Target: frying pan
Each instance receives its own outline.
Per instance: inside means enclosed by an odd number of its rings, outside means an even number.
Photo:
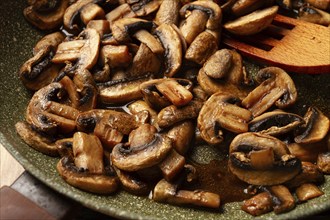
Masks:
[[[101,196],[84,192],[65,183],[57,173],[55,168],[58,158],[51,158],[36,151],[24,144],[16,133],[14,127],[15,123],[24,119],[25,109],[32,94],[24,88],[18,78],[17,73],[22,63],[32,56],[32,49],[34,45],[45,33],[38,31],[30,26],[24,19],[22,11],[26,4],[26,0],[0,1],[0,8],[0,104],[0,142],[22,165],[31,174],[56,191],[92,209],[114,217],[130,219],[232,219],[252,219],[253,217],[240,210],[240,203],[225,204],[220,210],[216,211],[186,207],[180,207],[153,202],[149,198],[134,196],[123,191],[111,196]],[[298,88],[299,98],[294,110],[303,114],[310,105],[318,106],[329,118],[330,114],[330,74],[316,75],[306,75],[290,73]],[[290,219],[304,217],[330,209],[330,176],[326,176],[326,182],[321,186],[321,190],[325,192],[325,195],[299,205],[292,211],[284,214],[276,215],[272,213],[263,215],[262,218]],[[205,146],[195,152],[194,159],[205,163],[218,156],[213,148]]]

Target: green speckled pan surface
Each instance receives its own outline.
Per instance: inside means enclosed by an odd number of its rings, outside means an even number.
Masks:
[[[31,95],[21,84],[17,76],[17,72],[22,63],[32,55],[32,48],[43,33],[38,32],[26,23],[21,12],[26,4],[26,0],[8,1],[1,0],[0,5],[0,92],[0,141],[4,146],[23,166],[27,170],[32,174],[50,187],[92,209],[115,217],[133,219],[210,219],[252,219],[253,217],[240,210],[240,204],[236,203],[226,204],[221,210],[217,212],[199,209],[177,207],[153,202],[147,198],[134,196],[124,192],[121,192],[113,196],[99,196],[83,192],[68,185],[60,178],[56,171],[55,166],[58,159],[46,156],[30,148],[22,142],[15,132],[14,126],[17,121],[23,120],[25,109]],[[298,103],[298,108],[304,108],[304,102],[307,106],[314,104],[320,108],[326,115],[330,116],[330,75],[314,76],[292,74],[297,85],[300,99]],[[325,195],[298,206],[291,212],[279,215],[269,214],[262,216],[262,219],[293,219],[314,214],[326,210],[330,209],[330,176],[327,176],[326,181],[321,187]],[[205,147],[196,149],[194,157],[197,161],[206,162],[217,156],[217,152],[212,152],[212,148]]]

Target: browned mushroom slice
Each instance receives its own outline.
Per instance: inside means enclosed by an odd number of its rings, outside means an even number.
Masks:
[[[58,6],[54,7],[46,13],[39,10],[33,5],[28,7],[24,9],[23,13],[26,19],[32,24],[36,27],[42,30],[49,30],[54,29],[61,26],[61,25],[63,21],[62,19],[66,10],[69,6],[70,0],[60,0],[58,4]]]
[[[255,11],[247,15],[238,18],[238,19],[231,21],[230,21],[223,25],[225,29],[230,32],[237,35],[250,35],[255,34],[261,31],[270,25],[278,11],[278,6],[273,6],[268,8],[260,10]]]
[[[330,2],[328,1],[312,0],[306,0],[306,2],[315,7],[322,10],[329,11],[330,9]]]
[[[99,34],[101,38],[102,39],[103,39],[105,35],[109,34],[111,30],[110,29],[110,25],[108,21],[106,20],[92,20],[90,21],[89,21],[86,27],[87,28],[91,28],[96,30]]]
[[[222,12],[220,6],[216,3],[212,1],[195,1],[184,5],[180,10],[180,15],[183,17],[187,10],[190,11],[199,10],[207,14],[208,15],[208,19],[206,24],[206,28],[210,30],[216,30],[220,29],[220,25],[222,20]]]
[[[180,205],[192,205],[205,207],[212,208],[220,208],[220,196],[217,194],[205,191],[199,190],[192,191],[184,190],[178,190],[178,184],[173,184],[163,179],[158,182],[153,191],[152,199],[157,202],[167,203],[171,204]]]
[[[262,1],[256,0],[237,0],[232,6],[230,12],[234,14],[236,16],[242,16],[250,13],[262,7],[268,3],[273,1],[271,0]],[[272,4],[274,3],[270,3]]]
[[[130,5],[131,8],[137,16],[141,17],[146,16],[152,13],[153,12],[157,11],[162,1],[154,0],[137,0],[139,1],[134,1],[134,3]]]
[[[88,134],[81,132],[76,132],[73,136],[73,146],[72,146],[74,158],[74,162],[75,166],[79,169],[88,170],[89,173],[94,174],[101,174],[104,172],[103,155],[103,150],[102,145],[99,139],[94,135]]]
[[[45,48],[50,46],[53,50],[54,51],[56,51],[57,46],[65,39],[65,35],[61,32],[53,32],[55,33],[48,34],[42,37],[36,44],[33,49],[33,54],[36,55],[39,51],[44,49]]]
[[[157,55],[152,52],[148,46],[143,43],[141,43],[138,50],[133,59],[131,66],[127,69],[127,73],[132,77],[139,77],[148,74],[156,74],[160,71],[161,65],[160,59],[157,56]]]
[[[258,194],[247,200],[244,200],[242,205],[241,208],[244,211],[254,216],[259,216],[266,213],[271,212],[273,209],[273,203],[272,198],[269,192],[262,192]]]
[[[118,188],[119,182],[117,177],[104,174],[91,174],[86,171],[82,171],[75,166],[72,158],[67,157],[63,157],[57,164],[57,170],[63,179],[68,183],[73,186],[86,191],[99,194],[110,194],[115,192]]]
[[[295,192],[296,192],[297,197],[300,202],[302,202],[318,197],[323,195],[324,193],[314,184],[309,183],[305,183],[298,187]]]
[[[118,20],[114,22],[111,28],[112,28],[112,33],[114,38],[119,42],[128,42],[131,40],[131,36],[135,33],[140,30],[145,30],[150,31],[154,25],[152,21],[148,21],[143,19],[137,18],[126,18],[126,17]]]
[[[57,49],[56,53],[51,62],[58,63],[64,63],[70,61],[77,61],[76,65],[82,69],[91,69],[96,63],[98,58],[100,42],[100,36],[98,32],[94,29],[89,28],[81,32],[78,40],[64,42],[59,45]]]
[[[100,59],[103,64],[108,63],[111,68],[118,67],[126,67],[130,64],[132,60],[132,56],[127,45],[106,45],[102,47],[100,53]]]
[[[145,30],[139,30],[133,34],[134,37],[142,43],[143,43],[147,46],[148,46],[151,51],[155,54],[160,54],[164,53],[164,49],[160,42],[155,38],[152,34]]]
[[[129,133],[129,139],[128,141],[132,149],[133,148],[137,146],[140,146],[144,144],[149,143],[154,139],[154,135],[157,133],[157,129],[153,126],[149,124],[142,124],[137,128]]]
[[[176,78],[165,78],[159,79],[151,80],[140,85],[140,88],[143,95],[145,101],[152,107],[156,109],[161,109],[173,103],[175,105],[180,106],[185,105],[191,101],[192,95],[190,91],[192,88],[192,82],[188,80],[184,79]]]
[[[127,171],[135,171],[143,169],[149,167],[151,167],[161,162],[168,154],[172,148],[172,144],[171,139],[164,135],[156,134],[151,142],[138,146],[131,147],[126,144],[119,144],[114,147],[111,156],[111,160],[114,165],[120,169]]]
[[[129,192],[136,195],[147,195],[149,192],[149,188],[147,184],[139,178],[137,174],[133,172],[129,172],[121,170],[116,167],[113,167],[124,189]]]
[[[124,134],[117,130],[109,126],[107,118],[102,118],[96,125],[94,130],[94,134],[99,138],[103,145],[105,149],[110,150],[112,150],[114,146],[122,142],[124,137]]]
[[[329,130],[330,126],[330,121],[328,117],[323,114],[320,110],[314,107],[310,107],[304,116],[304,119],[306,123],[297,128],[295,140],[296,143],[314,143],[319,141],[323,139],[327,134]]]
[[[140,111],[141,112],[147,111],[150,117],[150,122],[148,122],[152,125],[155,125],[157,121],[157,112],[148,105],[147,102],[146,102],[142,100],[138,100],[131,103],[127,106],[131,114],[136,115],[138,115]]]
[[[158,25],[163,24],[171,24],[178,25],[179,19],[179,15],[180,5],[181,7],[180,1],[174,0],[169,0],[165,1],[162,1],[158,11],[157,12],[155,17],[155,21]]]
[[[175,30],[173,26],[168,24],[162,24],[158,27],[157,27],[154,33],[160,41],[162,45],[165,50],[164,57],[165,62],[164,60],[165,69],[163,72],[165,76],[172,77],[175,75],[180,68],[182,63],[183,46],[180,37],[179,33]]]
[[[115,21],[125,17],[131,18],[136,17],[136,14],[132,11],[130,6],[126,3],[122,4],[112,10],[107,14],[106,13],[106,18],[109,22],[111,27]]]
[[[69,106],[63,104],[59,105],[58,104],[56,108],[52,108],[53,104],[51,101],[59,99],[64,89],[60,83],[52,83],[47,86],[39,90],[35,93],[30,101],[26,111],[26,121],[37,129],[43,132],[50,134],[55,134],[58,130],[64,133],[69,133],[74,130],[76,126],[75,121],[71,119],[72,117],[67,118],[66,119],[67,115],[76,114],[77,110]],[[55,114],[58,113],[59,115]]]
[[[73,152],[72,148],[73,144],[73,138],[63,138],[65,139],[60,139],[55,142],[55,145],[57,149],[58,153],[61,157],[65,157],[65,156],[74,158],[73,157]]]
[[[202,138],[210,144],[218,144],[223,141],[223,137],[222,133],[221,128],[231,131],[235,133],[242,133],[248,131],[248,121],[252,118],[251,112],[235,104],[240,103],[240,99],[228,94],[220,93],[215,93],[206,101],[201,110],[197,119],[198,127],[201,133]]]
[[[319,183],[317,184],[324,182],[324,176],[322,173],[315,164],[308,162],[302,161],[301,164],[301,172],[293,178],[284,184],[290,188],[295,188],[305,183]]]
[[[173,126],[167,133],[167,136],[172,139],[173,147],[179,154],[184,155],[185,155],[188,150],[189,150],[190,145],[195,133],[195,127],[194,123],[190,120],[186,120]]]
[[[270,135],[275,136],[287,133],[298,127],[300,125],[304,123],[304,119],[298,115],[292,113],[288,113],[281,110],[275,110],[271,112],[267,112],[261,115],[254,118],[253,120],[249,122],[249,131],[254,132],[259,132],[261,133]]]
[[[157,123],[160,128],[164,128],[169,127],[181,121],[183,121],[189,119],[193,119],[197,118],[201,108],[202,108],[203,104],[201,101],[192,100],[188,105],[179,108],[173,105],[171,105],[167,107],[162,109],[159,113],[157,119]]]
[[[89,132],[93,132],[94,129],[96,125],[101,119],[114,112],[113,110],[99,109],[95,109],[83,112],[82,112],[78,115],[76,119],[77,129],[80,131]]]
[[[38,151],[50,156],[58,156],[58,152],[53,140],[47,136],[40,133],[34,130],[30,125],[25,122],[17,122],[15,125],[16,132],[19,134],[23,141],[31,147],[37,150]]]
[[[309,5],[303,5],[303,6],[299,8],[298,18],[305,21],[326,26],[330,25],[330,13],[327,12]]]
[[[159,164],[158,165],[163,174],[164,179],[168,181],[170,181],[174,179],[184,168],[184,166],[186,162],[185,157],[184,157],[175,151],[177,150],[172,149],[166,158]]]
[[[325,152],[327,153],[322,153],[318,155],[317,161],[317,165],[319,169],[320,170],[325,174],[330,174],[330,152]]]
[[[218,47],[218,44],[216,38],[210,33],[206,31],[205,31],[196,36],[196,37],[190,45],[186,52],[185,57],[187,60],[192,61],[200,65],[203,65],[210,56],[217,51]]]
[[[80,14],[81,9],[88,4],[92,3],[96,0],[79,0],[70,5],[65,12],[63,16],[63,24],[65,29],[69,31],[74,31],[81,28],[78,26],[80,25],[79,22],[78,17]],[[78,19],[78,24],[77,22]]]
[[[294,83],[289,75],[283,70],[279,68],[275,67],[267,67],[262,69],[257,73],[256,80],[260,85],[250,92],[247,97],[243,99],[242,104],[245,107],[250,110],[255,117],[261,114],[271,107],[274,103],[278,107],[282,109],[288,107],[292,105],[296,102],[297,96],[297,91]]]
[[[82,22],[86,25],[92,20],[102,19],[105,17],[105,13],[103,9],[98,5],[93,3],[89,3],[89,4],[83,6],[80,11],[80,17]]]
[[[277,215],[278,214],[290,211],[291,210],[295,207],[295,200],[288,188],[283,185],[273,185],[275,186],[271,186],[267,189],[271,194],[273,198],[273,205],[274,211]]]
[[[127,80],[110,81],[105,83],[102,83],[98,84],[99,94],[99,100],[103,103],[125,103],[142,98],[142,94],[140,90],[140,85],[145,82],[146,82],[151,79],[150,78],[149,76],[145,76],[143,77]]]
[[[233,140],[230,145],[229,167],[231,172],[240,179],[250,184],[257,185],[272,185],[281,184],[295,177],[301,171],[301,162],[292,155],[290,155],[285,143],[274,137],[267,135],[247,132],[236,136]],[[264,167],[259,163],[264,163]],[[267,149],[272,148],[272,151]],[[271,161],[272,165],[268,162]]]
[[[294,155],[302,161],[315,162],[316,162],[318,155],[327,151],[326,141],[324,140],[322,140],[322,141],[314,143],[305,144],[299,143],[289,143],[288,146],[290,153]]]
[[[210,77],[215,79],[219,79],[225,77],[228,73],[233,63],[233,55],[230,50],[226,49],[221,49],[216,52],[211,56],[209,58],[205,64],[204,63],[203,69],[206,75]]]

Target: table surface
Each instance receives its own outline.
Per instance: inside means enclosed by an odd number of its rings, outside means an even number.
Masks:
[[[5,185],[9,186],[24,172],[24,168],[17,162],[15,158],[13,158],[9,152],[0,143],[0,188]]]

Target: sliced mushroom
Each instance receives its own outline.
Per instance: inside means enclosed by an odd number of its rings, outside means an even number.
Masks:
[[[218,49],[218,43],[215,37],[210,33],[206,31],[204,31],[198,35],[193,41],[190,45],[186,52],[185,57],[187,60],[192,61],[200,65],[203,65],[210,56],[215,53]]]
[[[254,216],[258,216],[269,212],[273,210],[273,203],[272,198],[269,192],[262,192],[258,194],[247,200],[244,200],[244,201],[241,207],[242,210]]]
[[[186,153],[189,149],[191,145],[191,143],[195,133],[195,127],[194,123],[190,120],[186,120],[173,126],[167,133],[167,136],[172,139],[173,147],[176,151],[177,152],[182,155],[185,155]]]
[[[285,112],[281,110],[273,110],[275,111],[268,112],[256,117],[252,120],[249,123],[249,131],[254,132],[259,132],[261,133],[270,135],[275,136],[287,133],[298,127],[300,125],[304,123],[304,119],[298,115],[297,114],[289,113]]]
[[[317,165],[319,169],[320,170],[325,174],[330,174],[330,152],[325,152],[327,153],[322,153],[318,155],[317,160]]]
[[[290,188],[295,188],[305,183],[316,183],[318,184],[324,182],[324,176],[322,173],[315,164],[308,162],[302,161],[301,164],[301,171],[293,178],[284,184]]]
[[[313,23],[322,25],[326,26],[330,25],[330,13],[327,12],[309,5],[304,5],[304,6],[299,8],[299,12],[298,17],[299,19]]]
[[[70,5],[65,12],[65,13],[63,16],[63,24],[66,30],[71,31],[71,32],[74,31],[78,30],[81,28],[80,20],[79,21],[80,12],[85,5],[86,7],[86,5],[94,2],[96,0],[79,0]]]
[[[230,145],[229,167],[231,172],[240,179],[250,184],[257,185],[272,185],[281,184],[295,177],[301,171],[301,164],[300,160],[289,154],[289,152],[285,144],[277,138],[267,135],[256,133],[247,132],[236,136],[233,140]],[[263,168],[262,164],[266,165]]]
[[[69,133],[74,130],[76,126],[74,117],[78,115],[78,110],[66,105],[62,104],[57,104],[53,101],[60,99],[61,95],[64,89],[60,83],[52,83],[47,86],[37,91],[33,96],[27,108],[26,113],[26,121],[30,124],[36,129],[49,134],[55,134],[58,130],[64,133]]]
[[[197,121],[198,127],[201,133],[202,138],[207,142],[212,145],[221,143],[224,139],[223,134],[221,128],[228,130],[235,133],[242,133],[248,131],[248,121],[252,118],[251,112],[247,110],[236,105],[240,100],[232,95],[220,93],[215,93],[207,100],[200,111]]]
[[[216,3],[212,1],[195,1],[184,5],[180,10],[180,15],[183,17],[187,10],[190,11],[199,10],[207,14],[208,15],[208,19],[206,24],[206,28],[210,30],[216,30],[220,29],[220,25],[222,20],[222,12],[220,6]]]
[[[170,181],[180,174],[180,173],[184,168],[184,166],[186,163],[185,157],[184,157],[175,151],[177,150],[172,149],[169,153],[167,157],[159,164],[158,165],[163,174],[164,179],[168,181]]]
[[[158,11],[157,12],[155,17],[155,21],[158,25],[165,24],[171,24],[178,25],[179,19],[179,11],[181,6],[180,1],[174,0],[168,0],[166,1],[162,1]]]
[[[189,119],[196,119],[203,105],[204,104],[200,101],[194,100],[187,105],[180,108],[176,107],[175,105],[171,105],[167,107],[162,109],[159,113],[157,119],[157,123],[160,128],[164,128],[169,127],[181,121],[183,121]]]
[[[268,27],[273,20],[278,10],[278,6],[273,6],[268,8],[260,10],[255,11],[247,15],[240,17],[236,20],[230,21],[225,24],[224,23],[224,28],[231,33],[238,35],[252,35],[257,33]]]
[[[149,116],[150,116],[150,123],[151,125],[155,125],[157,121],[157,112],[148,105],[147,102],[146,102],[142,100],[138,100],[131,103],[127,106],[131,114],[136,115],[140,113],[141,112],[147,111]]]
[[[118,177],[104,174],[91,174],[86,171],[81,171],[74,165],[73,158],[63,157],[57,164],[57,170],[61,176],[65,181],[71,185],[83,190],[94,193],[101,194],[109,194],[114,193],[118,188],[119,184]]]
[[[33,49],[33,54],[36,55],[39,51],[44,49],[50,46],[54,53],[55,52],[57,47],[65,38],[64,34],[58,31],[44,36],[37,42]]]
[[[190,91],[192,87],[192,82],[188,80],[184,79],[176,78],[165,78],[159,79],[151,80],[140,85],[141,92],[143,95],[145,101],[152,107],[156,109],[161,109],[173,103],[174,105],[181,106],[188,104],[192,100],[192,95]]]
[[[217,194],[200,190],[191,191],[185,190],[178,190],[178,184],[173,184],[163,179],[158,182],[153,191],[152,199],[157,202],[162,202],[179,205],[192,205],[205,207],[212,208],[220,208],[220,196]]]
[[[33,129],[30,125],[25,122],[17,122],[15,125],[16,132],[19,134],[23,141],[31,147],[37,150],[38,151],[50,156],[58,156],[58,151],[53,139],[42,134]]]
[[[304,202],[311,199],[321,196],[325,193],[323,192],[314,184],[309,183],[305,183],[298,187],[295,192],[296,192],[297,197],[300,202]]]
[[[127,73],[132,77],[140,77],[144,75],[151,74],[156,74],[160,71],[161,65],[160,59],[157,56],[157,55],[152,52],[148,46],[143,43],[141,43],[138,50],[133,59],[131,66],[127,69]]]
[[[156,133],[157,133],[157,129],[153,126],[149,124],[142,124],[137,128],[129,133],[129,138],[128,142],[129,142],[131,148],[132,148],[143,145],[147,143],[149,143],[153,140]]]
[[[140,90],[140,85],[145,82],[146,82],[151,79],[150,78],[149,76],[145,76],[143,77],[127,80],[110,81],[105,83],[102,83],[98,84],[99,94],[99,100],[103,103],[125,103],[142,98],[142,94]]]
[[[58,153],[61,157],[65,157],[65,156],[74,158],[73,157],[73,152],[72,148],[73,144],[73,138],[63,138],[65,139],[60,139],[55,142],[55,143]]]
[[[183,46],[180,37],[179,33],[174,29],[173,25],[166,24],[162,24],[158,27],[157,27],[154,33],[160,41],[162,45],[165,50],[164,57],[165,62],[164,60],[165,69],[163,72],[165,76],[172,77],[177,73],[181,66],[182,62]]]
[[[329,11],[330,9],[330,2],[328,0],[322,1],[324,0],[305,0],[306,2],[315,7],[322,10]]]
[[[296,131],[295,142],[298,143],[314,143],[319,141],[323,139],[327,134],[329,130],[330,126],[330,121],[328,117],[323,114],[320,110],[314,107],[310,107],[304,116],[304,119],[306,123],[300,126]]]
[[[103,8],[98,5],[93,3],[90,3],[83,6],[80,11],[80,18],[82,22],[86,25],[91,21],[93,20],[102,19],[105,17],[105,13],[103,9]]]
[[[88,170],[89,173],[94,174],[101,174],[104,172],[103,155],[103,150],[102,145],[100,141],[95,135],[83,133],[84,132],[76,132],[73,136],[73,146],[72,146],[74,158],[74,162],[75,166],[79,169]]]
[[[294,83],[289,75],[283,70],[279,68],[275,67],[268,67],[261,69],[257,74],[256,81],[261,84],[251,92],[243,99],[242,104],[243,106],[251,111],[254,117],[255,117],[261,114],[271,107],[274,103],[278,107],[282,109],[288,107],[292,105],[296,102],[297,96],[297,91]]]
[[[211,56],[209,58],[205,64],[204,63],[203,69],[206,75],[212,78],[217,79],[223,78],[227,75],[233,64],[233,55],[230,50],[226,49],[221,49],[216,52]]]
[[[63,21],[62,19],[66,10],[69,6],[70,2],[70,0],[59,0],[58,6],[56,5],[55,7],[51,6],[51,7],[46,6],[47,4],[42,6],[44,7],[44,6],[48,7],[48,8],[46,12],[35,4],[28,7],[24,9],[23,13],[26,19],[32,24],[36,27],[42,30],[49,30],[54,29],[60,27]],[[49,3],[55,1],[48,1]]]
[[[307,144],[297,143],[293,142],[288,144],[288,148],[291,154],[295,155],[298,158],[302,161],[315,162],[316,162],[318,155],[327,151],[327,147],[324,139],[322,141],[314,143]]]
[[[154,138],[151,142],[138,146],[131,147],[127,144],[119,144],[114,147],[111,156],[111,160],[114,165],[120,169],[127,171],[135,171],[143,169],[149,167],[151,167],[161,162],[168,154],[172,148],[172,144],[171,139],[164,135],[156,134],[155,133]]]
[[[271,2],[271,0],[262,1],[256,0],[238,0],[232,5],[231,9],[231,13],[238,17],[241,16],[248,14],[260,8],[269,2]]]
[[[134,3],[130,5],[131,8],[137,16],[141,17],[146,16],[158,10],[159,7],[162,1],[154,0],[137,0],[139,1],[134,1]]]
[[[133,172],[129,172],[121,170],[116,167],[114,167],[114,169],[124,189],[129,192],[136,195],[147,195],[149,191],[149,188],[147,184],[139,178],[137,174]]]
[[[94,29],[86,29],[82,31],[78,37],[80,39],[72,41],[68,41],[61,43],[58,47],[55,55],[52,60],[52,62],[57,63],[64,63],[70,61],[77,61],[76,66],[82,69],[91,69],[96,63],[98,58],[100,42],[100,36],[98,32]]]
[[[111,68],[120,67],[127,67],[132,61],[132,55],[129,51],[129,50],[128,46],[124,45],[106,45],[101,48],[100,55],[100,59],[103,64],[108,63]]]
[[[100,140],[105,149],[109,150],[111,151],[115,145],[116,145],[122,142],[124,138],[124,134],[116,129],[109,125],[109,122],[107,117],[103,117],[99,122],[98,121],[94,129],[94,133]]]
[[[153,22],[138,18],[127,18],[125,17],[115,21],[111,27],[113,36],[118,42],[129,42],[134,33],[135,33],[140,30],[145,30],[150,31],[153,27]]]
[[[267,189],[271,194],[273,198],[273,203],[274,211],[277,215],[278,214],[290,211],[291,210],[295,207],[295,200],[288,188],[283,185],[273,185],[275,186],[271,186]]]
[[[139,30],[133,34],[134,37],[142,43],[143,43],[147,46],[148,46],[151,51],[155,54],[160,54],[164,53],[164,49],[160,42],[155,38],[152,34],[145,30]]]
[[[129,5],[130,4],[124,3],[115,8],[108,13],[107,13],[105,17],[109,22],[111,27],[115,21],[125,17],[131,18],[136,17],[136,14],[134,13]]]

